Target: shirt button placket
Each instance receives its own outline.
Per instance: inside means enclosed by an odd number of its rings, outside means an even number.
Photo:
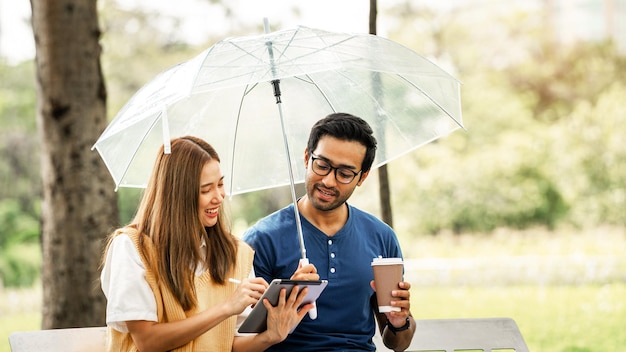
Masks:
[[[328,260],[330,265],[329,266],[329,276],[336,273],[335,261],[334,260],[336,256],[332,249],[333,241],[332,239],[329,239],[327,243],[328,243],[328,248],[329,258]]]

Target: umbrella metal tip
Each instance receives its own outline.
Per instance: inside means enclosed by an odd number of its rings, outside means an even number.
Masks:
[[[270,33],[270,30],[269,21],[267,17],[265,17],[263,18],[264,30],[265,34]]]

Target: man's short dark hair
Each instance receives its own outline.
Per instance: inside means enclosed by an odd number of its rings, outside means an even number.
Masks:
[[[366,147],[366,153],[361,165],[362,172],[369,171],[373,163],[375,157],[377,146],[377,141],[373,135],[373,131],[369,124],[364,120],[356,116],[346,113],[333,113],[318,121],[311,129],[307,145],[309,153],[314,152],[317,146],[319,141],[323,136],[328,135],[341,140],[358,142]]]

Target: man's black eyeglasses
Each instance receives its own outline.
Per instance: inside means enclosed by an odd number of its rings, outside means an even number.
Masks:
[[[330,172],[334,170],[335,179],[340,183],[345,184],[349,184],[353,181],[355,177],[361,173],[362,171],[356,172],[346,167],[335,167],[331,166],[329,162],[311,153],[312,169],[314,173],[320,176],[327,176]]]

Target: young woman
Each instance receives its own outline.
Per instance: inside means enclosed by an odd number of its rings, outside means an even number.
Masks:
[[[314,305],[310,304],[299,308],[307,291],[294,289],[289,296],[282,292],[277,306],[273,307],[266,301],[258,303],[268,307],[267,330],[262,333],[239,336],[235,333],[239,317],[240,322],[250,306],[256,304],[269,284],[262,278],[255,278],[252,267],[253,251],[249,246],[232,235],[225,221],[222,204],[225,194],[219,156],[213,148],[203,140],[189,136],[171,140],[171,154],[164,154],[161,147],[150,179],[135,217],[131,223],[110,235],[104,256],[100,283],[107,298],[107,324],[109,328],[109,351],[261,351],[283,340]],[[240,284],[230,282],[229,278],[240,280]]]

